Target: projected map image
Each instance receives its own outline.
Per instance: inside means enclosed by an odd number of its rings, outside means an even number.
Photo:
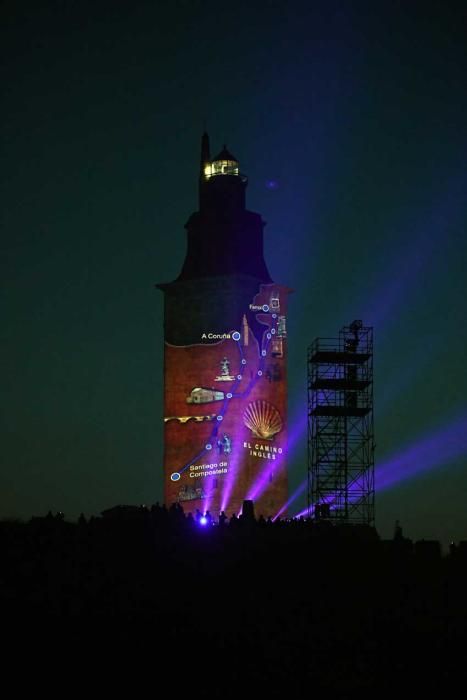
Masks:
[[[199,343],[185,346],[165,345],[165,445],[164,466],[166,503],[180,502],[186,511],[210,511],[214,516],[224,509],[227,513],[240,512],[243,499],[254,498],[258,515],[273,516],[286,501],[287,482],[285,465],[286,439],[286,323],[285,304],[287,289],[276,285],[261,285],[260,290],[238,320],[238,327],[227,330],[220,328],[206,328],[200,335]]]

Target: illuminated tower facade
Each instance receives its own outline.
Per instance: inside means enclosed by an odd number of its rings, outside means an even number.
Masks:
[[[240,512],[244,499],[254,499],[256,513],[274,517],[287,501],[286,454],[287,450],[286,311],[288,288],[272,281],[263,257],[263,221],[260,215],[247,210],[245,204],[247,178],[239,172],[239,162],[225,147],[215,158],[211,159],[208,135],[203,134],[199,180],[199,210],[191,215],[187,223],[187,253],[181,272],[176,280],[156,285],[164,294],[164,328],[165,344],[164,387],[164,494],[166,505],[178,501],[186,512],[209,511],[216,517],[222,509],[228,514]]]

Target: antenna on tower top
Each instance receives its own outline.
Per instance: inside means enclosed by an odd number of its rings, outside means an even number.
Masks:
[[[201,143],[200,166],[200,176],[204,175],[204,170],[206,163],[210,162],[210,148],[208,132],[204,131],[202,137]]]

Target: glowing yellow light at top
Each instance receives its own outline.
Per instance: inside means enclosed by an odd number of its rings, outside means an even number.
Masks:
[[[208,179],[213,176],[222,175],[239,175],[239,171],[238,162],[231,160],[220,160],[209,163],[204,166],[204,175],[206,179]]]

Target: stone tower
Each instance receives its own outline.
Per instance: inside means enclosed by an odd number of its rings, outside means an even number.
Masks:
[[[166,505],[178,501],[186,512],[209,510],[216,517],[222,509],[228,514],[240,512],[244,499],[254,499],[256,513],[274,517],[287,501],[286,443],[287,435],[286,306],[289,289],[272,281],[263,256],[263,220],[259,214],[248,211],[245,204],[247,178],[240,173],[238,160],[225,147],[211,160],[208,134],[202,136],[199,182],[199,210],[191,215],[187,223],[187,253],[181,272],[176,280],[156,285],[164,294],[164,337],[165,343],[164,390],[164,492]]]

